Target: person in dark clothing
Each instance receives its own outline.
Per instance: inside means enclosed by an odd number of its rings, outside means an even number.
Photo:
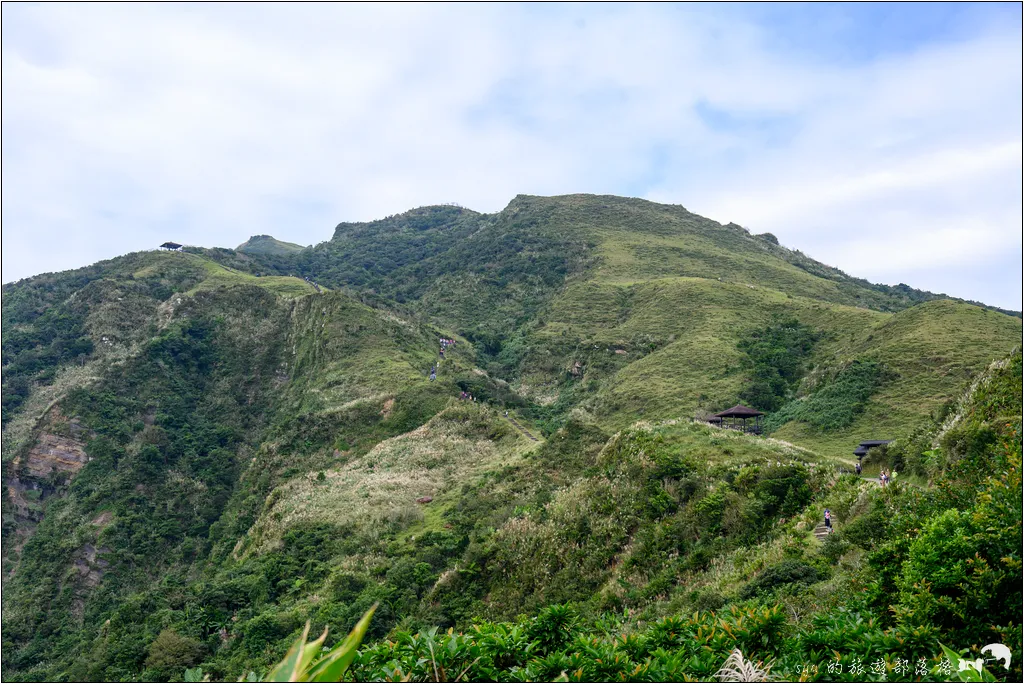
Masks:
[[[830,534],[832,531],[832,519],[830,510],[827,507],[824,512],[824,520],[826,528]]]
[[[862,473],[862,466],[860,462],[858,461],[856,465],[856,473],[859,477]]]

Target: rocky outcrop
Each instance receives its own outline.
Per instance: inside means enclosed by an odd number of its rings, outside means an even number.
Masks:
[[[46,493],[43,487],[38,483],[30,480],[24,482],[16,477],[8,477],[5,483],[7,496],[15,515],[19,517],[31,520],[36,520],[41,510],[39,503]]]
[[[101,554],[109,553],[110,549],[106,547],[96,548],[90,544],[85,544],[81,550],[81,556],[75,560],[74,567],[81,582],[88,587],[97,587],[110,563],[102,558]]]
[[[21,549],[34,532],[37,525],[44,515],[47,501],[50,497],[59,494],[61,484],[70,480],[85,466],[89,459],[85,451],[85,440],[89,435],[76,419],[66,419],[55,406],[41,422],[42,429],[31,448],[5,466],[3,481],[6,498],[3,558],[7,576],[13,576],[14,570],[6,561],[20,556]],[[7,510],[14,514],[11,520],[14,524],[7,527]]]
[[[5,470],[4,484],[7,496],[16,516],[28,521],[37,522],[41,518],[44,500],[53,494],[61,479],[66,482],[75,476],[89,460],[85,450],[86,429],[81,426],[76,418],[67,419],[61,413],[58,407],[54,407],[41,422],[41,431],[30,449],[15,459],[10,470]]]
[[[85,452],[84,443],[73,437],[43,432],[39,437],[36,443],[19,463],[17,470],[32,478],[45,479],[56,473],[67,473],[73,478],[90,459]]]

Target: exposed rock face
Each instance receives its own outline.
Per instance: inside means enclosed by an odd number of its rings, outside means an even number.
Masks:
[[[109,553],[110,549],[106,547],[96,549],[92,544],[85,544],[81,550],[82,556],[74,561],[74,565],[79,577],[86,586],[93,587],[97,586],[102,578],[106,568],[109,566],[109,562],[100,557],[99,554]]]
[[[75,420],[64,423],[71,436],[60,435],[49,432],[43,432],[29,451],[13,463],[14,474],[5,477],[6,493],[16,515],[28,521],[38,521],[42,514],[42,502],[54,492],[48,478],[55,473],[65,473],[69,479],[78,473],[89,460],[81,440],[76,438],[85,431]],[[60,415],[55,411],[53,415]]]
[[[4,491],[13,516],[14,525],[6,532],[2,557],[6,568],[8,559],[18,557],[25,542],[31,537],[44,514],[47,500],[59,492],[51,476],[62,474],[67,481],[73,478],[89,460],[84,447],[87,431],[74,419],[67,420],[55,406],[44,420],[42,432],[31,449],[4,468]],[[11,567],[4,570],[7,576],[13,576],[15,569]],[[97,583],[101,574],[96,576]]]
[[[36,513],[39,506],[35,504],[45,497],[45,491],[39,483],[33,481],[23,482],[15,477],[9,477],[5,483],[8,497],[16,516],[32,520],[38,517]]]
[[[98,527],[102,529],[108,525],[113,519],[113,513],[109,511],[104,511],[91,521],[91,524]]]
[[[50,433],[42,433],[36,443],[28,453],[20,464],[28,476],[39,479],[44,479],[56,472],[69,473],[73,478],[89,460],[85,452],[83,443],[72,437],[61,436]]]

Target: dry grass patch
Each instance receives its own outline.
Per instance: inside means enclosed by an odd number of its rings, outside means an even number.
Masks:
[[[450,408],[416,430],[382,442],[364,455],[339,467],[295,478],[275,489],[268,498],[264,512],[249,534],[253,540],[250,549],[265,550],[276,546],[285,530],[297,524],[324,522],[340,525],[351,525],[372,537],[374,529],[404,529],[424,519],[424,505],[416,502],[420,497],[432,497],[431,506],[440,505],[439,498],[452,489],[474,480],[489,471],[518,459],[521,439],[485,408],[459,404]]]

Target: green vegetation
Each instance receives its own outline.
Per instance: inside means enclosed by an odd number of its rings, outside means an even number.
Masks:
[[[302,251],[306,247],[293,243],[280,241],[268,235],[258,235],[250,238],[244,243],[238,246],[235,251],[242,253],[254,254],[273,255],[291,254]]]
[[[361,680],[672,680],[768,670],[779,678],[854,681],[883,675],[849,668],[880,662],[886,679],[942,679],[940,642],[975,658],[982,643],[1004,642],[1014,651],[1013,670],[989,669],[1003,679],[1020,679],[1021,390],[1020,319],[907,288],[871,286],[733,225],[723,226],[676,208],[618,197],[519,197],[499,214],[483,215],[458,207],[428,207],[367,224],[340,224],[329,242],[301,250],[259,235],[244,248],[142,253],[3,286],[3,679],[7,680],[216,680],[349,677]],[[692,419],[742,401],[769,411],[770,439],[724,431]],[[852,447],[865,438],[897,439],[870,459],[899,474],[887,488],[849,474]],[[836,515],[836,532],[822,540],[813,534],[826,506]],[[440,357],[439,338],[458,340]]]
[[[877,362],[856,360],[838,372],[834,378],[820,383],[808,397],[794,400],[786,404],[770,417],[766,425],[769,430],[790,421],[801,421],[823,431],[834,431],[850,426],[859,413],[863,412],[868,400],[882,382],[883,370]]]
[[[739,347],[749,358],[751,368],[752,380],[750,387],[741,393],[740,397],[754,407],[766,411],[775,411],[788,398],[805,373],[804,363],[818,337],[811,329],[794,319],[767,326],[764,330],[755,331],[751,338],[740,342]]]

